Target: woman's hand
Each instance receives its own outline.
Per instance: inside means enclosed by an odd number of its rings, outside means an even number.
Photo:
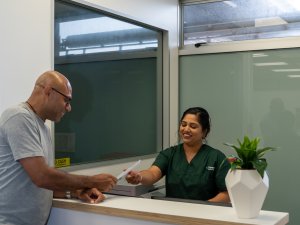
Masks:
[[[145,170],[137,171],[130,171],[126,177],[127,182],[133,184],[138,184],[140,183],[144,185],[151,185],[153,184],[162,178],[162,174],[160,169],[156,166],[152,165],[149,169]]]
[[[142,179],[142,177],[140,173],[141,172],[135,171],[130,171],[126,177],[127,182],[131,184],[137,184],[141,183]]]

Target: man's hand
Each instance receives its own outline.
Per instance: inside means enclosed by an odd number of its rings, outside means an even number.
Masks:
[[[105,199],[105,197],[99,190],[95,188],[91,188],[91,189],[78,190],[76,191],[77,195],[77,198],[85,202],[93,204],[101,202]]]
[[[113,176],[110,174],[97,174],[99,175],[94,175],[93,177],[98,185],[94,187],[96,188],[100,191],[105,192],[109,191],[115,186],[117,182],[117,178]]]

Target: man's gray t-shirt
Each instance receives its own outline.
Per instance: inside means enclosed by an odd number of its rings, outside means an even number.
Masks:
[[[0,224],[27,225],[42,225],[46,223],[51,208],[53,192],[49,190],[37,187],[32,181],[21,165],[17,160],[29,157],[41,156],[45,158],[46,163],[53,168],[54,162],[54,150],[49,128],[45,125],[44,121],[33,112],[26,103],[22,103],[17,106],[7,109],[0,118]]]

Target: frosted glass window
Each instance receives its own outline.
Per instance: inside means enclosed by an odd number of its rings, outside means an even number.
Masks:
[[[180,57],[180,115],[187,108],[193,106],[201,106],[207,109],[211,116],[211,132],[208,137],[208,144],[221,150],[228,155],[234,153],[222,143],[237,143],[237,138],[242,139],[245,134],[251,137],[261,137],[261,145],[278,147],[277,151],[267,154],[268,166],[267,170],[270,176],[270,188],[264,206],[265,210],[290,212],[290,220],[294,224],[300,224],[299,201],[295,196],[300,185],[300,180],[292,174],[299,174],[300,143],[300,48],[291,49],[271,50],[227,53],[183,56]]]
[[[209,43],[226,42],[248,40],[272,38],[291,37],[300,35],[300,0],[294,0],[227,0],[225,1],[220,1],[191,4],[183,4],[182,7],[183,16],[182,20],[183,34],[183,44],[186,45],[198,43]]]

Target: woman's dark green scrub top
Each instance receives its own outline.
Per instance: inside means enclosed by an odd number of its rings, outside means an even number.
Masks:
[[[207,145],[203,144],[198,152],[191,161],[189,164],[187,160],[183,148],[183,144],[171,147],[160,152],[153,164],[161,169],[162,174],[166,176],[166,197],[202,200],[209,200],[215,196],[220,192],[227,190],[225,183],[225,177],[230,167],[230,165],[227,160],[223,160],[227,157],[222,152]]]

